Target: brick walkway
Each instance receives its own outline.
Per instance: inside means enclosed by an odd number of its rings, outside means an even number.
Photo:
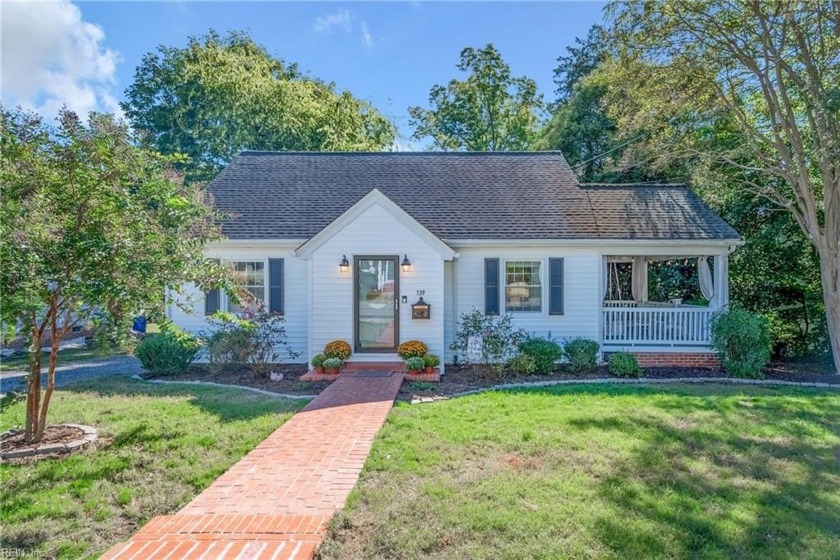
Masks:
[[[347,373],[342,376],[175,515],[155,517],[128,541],[115,545],[101,558],[126,560],[234,559],[310,559],[322,539],[332,515],[342,508],[359,475],[376,434],[386,418],[400,387],[402,374],[393,374],[388,377],[366,377],[364,372]]]

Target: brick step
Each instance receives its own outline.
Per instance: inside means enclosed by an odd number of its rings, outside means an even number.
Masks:
[[[99,560],[189,560],[207,558],[230,560],[310,560],[314,558],[317,542],[275,541],[258,539],[248,540],[200,540],[196,539],[182,540],[169,539],[149,541],[138,541],[134,539],[115,545],[102,556]]]

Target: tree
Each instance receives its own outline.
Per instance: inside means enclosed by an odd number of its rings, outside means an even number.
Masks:
[[[211,271],[203,256],[203,244],[218,237],[214,214],[200,187],[186,186],[159,155],[138,147],[127,127],[109,115],[91,114],[86,125],[71,111],[61,110],[58,127],[48,127],[37,115],[0,108],[0,144],[4,157],[0,161],[0,187],[3,200],[0,224],[0,292],[3,322],[22,325],[31,349],[26,412],[25,439],[32,444],[42,439],[55,382],[55,370],[60,341],[78,324],[96,319],[104,328],[123,329],[134,314],[160,301],[165,285],[177,290],[184,281],[212,282]],[[41,347],[48,337],[50,346],[45,391],[41,385]]]
[[[550,108],[551,117],[542,129],[535,146],[538,150],[560,150],[582,182],[616,182],[673,181],[675,177],[684,176],[685,169],[676,169],[672,166],[657,168],[649,163],[653,160],[647,152],[649,145],[644,131],[632,131],[629,135],[617,126],[615,120],[609,115],[605,103],[609,83],[599,77],[599,69],[614,56],[615,49],[608,30],[597,24],[590,28],[585,38],[576,38],[574,46],[567,47],[567,54],[558,58],[558,64],[554,73],[557,99]]]
[[[159,46],[157,53],[148,53],[136,70],[133,84],[126,90],[126,101],[121,104],[134,129],[144,132],[146,145],[168,155],[185,154],[190,159],[180,166],[189,180],[210,179],[242,150],[359,151],[381,150],[393,145],[395,127],[369,104],[353,97],[350,93],[336,91],[335,86],[302,74],[298,68],[272,56],[244,32],[232,32],[223,37],[213,31],[202,37],[191,37],[185,48]]]
[[[840,32],[840,5],[830,0],[762,2],[743,2],[676,0],[667,3],[635,0],[611,5],[614,33],[621,47],[620,56],[608,70],[617,86],[609,104],[619,126],[629,130],[653,129],[661,141],[661,155],[666,160],[692,159],[706,161],[710,166],[738,176],[741,187],[789,212],[818,255],[828,334],[836,369],[840,370]],[[725,123],[727,138],[721,141],[721,123]]]
[[[431,136],[434,147],[444,150],[492,151],[527,150],[534,144],[543,108],[542,96],[537,93],[536,83],[527,77],[512,77],[510,67],[491,43],[482,49],[466,48],[461,53],[457,69],[470,74],[463,82],[453,78],[446,86],[436,85],[430,90],[429,101],[432,108],[409,107],[410,123],[416,129],[412,138],[420,140]]]

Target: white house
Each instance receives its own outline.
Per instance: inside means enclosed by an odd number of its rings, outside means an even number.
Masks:
[[[206,248],[208,257],[232,263],[245,286],[272,311],[284,315],[290,344],[307,361],[333,339],[344,339],[355,348],[350,361],[394,362],[399,342],[418,338],[449,363],[455,358],[449,349],[459,316],[475,307],[492,314],[510,313],[519,328],[557,338],[585,337],[599,341],[604,352],[627,350],[637,353],[642,364],[675,363],[706,366],[716,358],[708,348],[711,313],[728,304],[728,256],[741,241],[739,235],[685,186],[579,184],[563,156],[558,152],[496,153],[331,153],[243,152],[206,187],[226,217],[223,226],[226,241]],[[707,306],[647,301],[647,263],[654,259],[696,258]],[[173,304],[167,309],[171,319],[186,330],[196,332],[208,329],[205,317],[219,309],[237,310],[223,293],[193,293],[196,304],[189,314]],[[619,301],[605,299],[610,268],[621,262],[632,263],[632,296]],[[420,301],[430,306],[428,314],[411,312]]]

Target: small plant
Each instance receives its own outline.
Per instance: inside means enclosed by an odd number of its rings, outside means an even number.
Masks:
[[[575,373],[585,373],[593,371],[597,368],[597,357],[599,349],[599,344],[595,341],[589,339],[577,338],[565,343],[564,352],[568,360],[568,366],[570,370]]]
[[[207,351],[211,367],[217,371],[223,371],[233,366],[246,366],[259,375],[267,377],[284,358],[296,358],[300,354],[289,348],[283,318],[264,311],[260,311],[255,314],[239,317],[231,313],[219,312],[212,317],[214,331],[207,339]]]
[[[511,315],[495,316],[485,315],[480,309],[474,308],[471,312],[462,314],[460,318],[454,341],[449,348],[465,358],[465,363],[471,363],[471,350],[474,346],[478,346],[480,354],[479,363],[486,365],[492,365],[499,371],[508,358],[515,354],[518,345],[525,337],[524,331],[513,327]]]
[[[147,336],[139,342],[135,354],[144,369],[153,374],[162,375],[176,374],[186,372],[189,366],[196,358],[200,350],[200,345],[196,338],[182,331],[170,330],[163,333]]]
[[[530,336],[519,344],[519,348],[520,354],[525,354],[531,356],[534,361],[536,373],[545,374],[554,373],[557,367],[557,362],[562,358],[563,352],[561,346],[554,340],[550,338],[534,337]]]
[[[411,390],[421,392],[426,392],[433,391],[436,387],[435,383],[429,382],[423,382],[419,381],[417,382],[412,382],[409,386]]]
[[[424,370],[425,366],[425,362],[423,357],[419,356],[413,356],[405,360],[405,365],[407,370],[411,372],[418,372]]]
[[[635,354],[627,352],[616,352],[609,355],[608,365],[610,374],[617,377],[630,377],[635,378],[641,376],[642,370],[639,365]]]
[[[316,383],[309,381],[303,381],[296,384],[296,390],[301,391],[310,391],[316,389],[317,387]]]
[[[711,346],[721,354],[724,367],[727,373],[735,377],[759,378],[763,376],[762,369],[770,359],[772,343],[768,321],[763,317],[740,308],[734,307],[718,313],[712,319]]]
[[[340,340],[335,340],[330,342],[324,347],[323,354],[328,358],[337,358],[340,360],[347,360],[352,354],[352,348],[346,341]]]
[[[341,368],[344,362],[340,359],[335,357],[331,357],[324,360],[323,366],[327,371],[333,373],[338,372]]]
[[[515,375],[531,375],[538,371],[535,358],[532,355],[524,353],[520,353],[520,354],[510,359],[507,364],[508,369]]]
[[[325,355],[321,353],[314,355],[311,361],[311,365],[316,369],[324,369],[324,362],[328,359]]]
[[[440,363],[440,359],[437,355],[431,354],[427,354],[423,356],[425,367],[428,369],[437,367]]]
[[[428,348],[426,344],[417,340],[410,340],[398,345],[397,354],[404,360],[414,357],[422,357],[427,354]]]

